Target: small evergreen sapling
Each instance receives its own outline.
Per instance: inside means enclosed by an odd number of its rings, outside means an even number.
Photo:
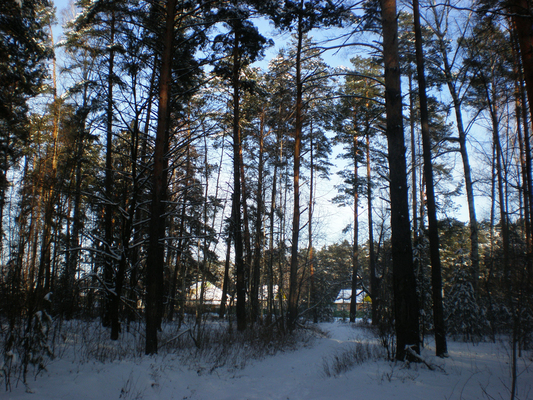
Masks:
[[[52,319],[45,309],[47,307],[42,307],[42,310],[37,310],[30,318],[23,340],[24,357],[23,358],[23,381],[27,383],[27,373],[29,364],[33,365],[36,369],[37,374],[45,369],[45,362],[47,358],[53,358],[53,352],[48,343],[48,334],[52,323]],[[49,302],[48,295],[44,299]]]
[[[462,336],[462,340],[467,341],[477,341],[481,339],[487,327],[485,313],[482,307],[480,307],[476,298],[474,287],[471,281],[472,274],[462,255],[455,263],[455,269],[451,283],[451,288],[445,299],[445,311],[448,333],[458,338]]]

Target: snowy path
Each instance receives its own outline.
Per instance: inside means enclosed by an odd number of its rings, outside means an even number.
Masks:
[[[478,345],[450,342],[449,347],[450,358],[443,360],[431,357],[431,349],[425,349],[423,355],[427,360],[443,367],[445,371],[431,371],[420,365],[413,365],[408,369],[399,364],[383,361],[368,361],[335,378],[324,376],[323,359],[337,354],[354,340],[369,335],[367,331],[353,328],[345,323],[321,324],[323,330],[329,332],[329,337],[316,339],[312,344],[293,351],[284,352],[259,360],[252,360],[242,369],[219,368],[212,373],[196,371],[184,366],[173,356],[144,357],[136,361],[126,361],[103,364],[95,362],[80,364],[65,360],[55,360],[48,367],[48,371],[30,383],[33,393],[26,393],[22,384],[10,392],[0,392],[0,400],[76,400],[139,399],[240,400],[304,400],[337,399],[366,400],[373,399],[446,400],[509,399],[509,375],[507,344],[482,343]],[[533,399],[533,360],[524,357],[520,364],[520,374],[517,400]]]
[[[328,356],[339,350],[349,340],[353,340],[357,332],[347,324],[343,324],[330,333],[330,337],[316,340],[311,347],[305,347],[295,352],[285,352],[261,361],[252,362],[250,366],[232,376],[223,377],[219,380],[210,380],[208,385],[201,385],[190,398],[197,399],[215,399],[226,400],[235,399],[235,393],[239,393],[238,399],[330,399],[331,391],[330,385],[324,384],[328,379],[324,377],[322,366],[323,357]],[[338,385],[335,381],[330,380],[334,387]]]

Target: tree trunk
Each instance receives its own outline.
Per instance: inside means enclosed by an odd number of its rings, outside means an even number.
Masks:
[[[275,305],[274,292],[274,232],[276,204],[277,188],[278,176],[277,178],[278,164],[279,162],[276,151],[276,159],[274,162],[274,172],[272,176],[273,181],[272,185],[271,204],[269,216],[270,220],[269,233],[269,248],[268,271],[268,300],[269,318],[272,319],[274,314]]]
[[[255,239],[254,260],[252,272],[252,277],[251,292],[250,296],[251,300],[251,318],[253,324],[260,316],[262,306],[259,301],[260,274],[261,260],[261,248],[263,240],[263,230],[262,226],[263,210],[263,179],[264,157],[264,133],[265,113],[264,110],[261,114],[260,119],[261,123],[259,137],[259,149],[257,193],[257,212],[255,224]]]
[[[503,161],[503,154],[500,139],[498,118],[496,106],[494,102],[490,107],[494,145],[495,147],[495,157],[496,164],[495,168],[498,185],[498,193],[500,217],[500,223],[503,251],[504,274],[504,278],[509,290],[510,290],[511,271],[510,270],[510,252],[509,235],[507,209],[506,205],[507,195],[506,197],[507,192],[505,188],[505,180],[503,176],[505,167]],[[513,297],[509,291],[509,298]],[[487,91],[487,96],[489,96],[488,89]]]
[[[418,207],[417,162],[417,149],[415,125],[415,95],[412,84],[412,74],[409,72],[409,99],[410,121],[411,149],[411,177],[412,209],[413,215],[412,220],[413,242],[416,249],[419,243]],[[416,256],[414,261],[415,265],[415,271],[419,270],[418,266],[419,262]]]
[[[151,213],[149,225],[149,239],[146,264],[146,340],[145,351],[146,355],[157,353],[158,349],[157,331],[161,323],[160,306],[163,294],[163,280],[165,247],[163,241],[166,227],[165,204],[167,183],[170,116],[171,65],[173,52],[174,20],[176,12],[176,0],[168,0],[166,10],[166,25],[162,36],[163,42],[163,52],[161,61],[158,114],[158,120],[155,143],[152,177],[152,190]]]
[[[180,215],[180,222],[177,236],[179,237],[176,249],[176,260],[174,264],[174,269],[170,285],[169,304],[167,317],[169,321],[173,321],[176,303],[176,297],[178,285],[178,277],[182,268],[182,264],[181,260],[185,245],[185,230],[186,208],[189,194],[189,183],[192,176],[191,163],[191,151],[190,146],[191,134],[189,129],[187,140],[186,151],[186,174],[183,186],[184,193],[183,194]]]
[[[524,208],[527,248],[528,253],[527,262],[528,280],[533,279],[533,220],[533,189],[532,166],[530,135],[530,130],[527,109],[526,91],[524,85],[523,71],[518,52],[518,41],[515,33],[513,36],[515,45],[513,47],[515,56],[516,82],[516,113],[517,127],[519,136],[521,153],[521,162],[523,182],[523,188]]]
[[[533,23],[531,17],[531,3],[527,0],[512,0],[507,3],[510,11],[514,29],[515,29],[519,44],[522,62],[528,100],[531,117],[533,118],[533,28]]]
[[[377,276],[375,255],[373,226],[372,203],[372,192],[371,169],[370,146],[370,133],[367,126],[366,145],[367,171],[367,194],[368,230],[369,252],[370,283],[371,287],[372,311],[372,325],[377,325],[380,319],[379,312],[379,304],[380,298],[379,285],[379,281]]]
[[[226,311],[226,307],[228,291],[229,281],[230,277],[229,276],[230,258],[231,254],[231,232],[226,239],[226,255],[224,269],[223,285],[222,290],[221,304],[219,312],[219,318],[222,319],[224,318]]]
[[[470,225],[470,233],[471,249],[470,256],[473,275],[473,284],[475,292],[478,293],[479,269],[479,232],[476,214],[472,179],[466,140],[467,135],[464,129],[461,106],[462,102],[454,85],[453,77],[451,69],[448,59],[447,43],[445,42],[439,21],[441,21],[436,14],[435,19],[437,26],[437,30],[438,34],[440,51],[442,55],[444,72],[448,89],[452,98],[455,113],[458,135],[458,139],[463,166]]]
[[[112,326],[112,331],[111,336],[114,336],[113,328],[115,315],[112,310],[114,301],[112,289],[113,283],[113,277],[115,270],[115,261],[113,255],[113,215],[114,209],[113,200],[114,196],[113,177],[113,101],[114,47],[115,25],[115,14],[113,10],[112,13],[110,31],[108,79],[107,86],[106,134],[105,180],[104,185],[105,196],[104,213],[104,275],[103,279],[104,287],[104,303],[103,326]]]
[[[439,238],[437,220],[436,202],[435,198],[429,125],[429,118],[427,102],[426,87],[422,38],[420,23],[419,4],[418,0],[413,0],[414,24],[415,36],[416,58],[418,77],[419,96],[421,119],[421,126],[424,164],[424,173],[426,185],[427,206],[428,214],[428,230],[430,246],[430,257],[432,269],[431,279],[432,289],[433,311],[433,316],[436,350],[436,356],[443,357],[447,355],[446,332],[444,318],[444,313],[442,299],[442,283],[441,266],[439,250]]]
[[[43,230],[41,244],[41,252],[37,288],[42,289],[45,293],[37,293],[37,297],[41,297],[51,289],[51,247],[53,242],[52,237],[52,227],[54,210],[57,199],[56,185],[57,171],[57,153],[61,106],[60,101],[57,96],[56,63],[54,58],[52,68],[53,75],[52,84],[53,93],[52,116],[53,120],[52,133],[52,149],[50,170],[45,171],[46,176],[44,177],[42,198],[44,203],[44,213]],[[53,40],[52,31],[50,25],[50,35],[53,47]]]
[[[414,359],[406,350],[407,346],[419,354],[419,310],[412,254],[412,248],[409,215],[408,194],[402,108],[401,86],[398,47],[398,38],[396,0],[381,0],[381,7],[383,31],[383,49],[385,73],[386,130],[388,145],[388,151],[390,186],[391,216],[391,235],[393,274],[393,283],[396,338],[396,360]]]
[[[313,135],[312,129],[311,127],[310,144],[310,191],[308,207],[308,258],[310,278],[309,299],[308,303],[310,308],[312,307],[313,322],[318,323],[318,316],[315,292],[314,260],[313,241],[313,226],[312,222],[314,206],[314,185],[315,187],[314,178],[314,170]]]
[[[354,206],[353,216],[354,220],[353,225],[353,236],[352,259],[352,278],[351,285],[352,293],[350,301],[350,322],[354,323],[356,318],[357,304],[357,294],[358,272],[359,257],[358,256],[358,206],[359,202],[358,189],[358,162],[357,158],[358,150],[357,137],[353,136],[354,178]]]
[[[245,276],[245,281],[247,286],[247,290],[251,290],[252,280],[252,253],[251,244],[250,223],[248,215],[248,207],[247,203],[248,195],[245,175],[243,154],[242,141],[242,136],[240,140],[239,151],[240,179],[241,179],[241,198],[242,220],[244,251],[243,260],[244,260]]]
[[[295,326],[298,315],[298,268],[299,264],[298,260],[299,244],[300,218],[300,185],[299,181],[300,175],[300,159],[301,147],[302,125],[302,90],[301,67],[301,59],[303,36],[303,24],[301,12],[298,17],[297,49],[296,58],[296,92],[295,128],[294,137],[295,135],[294,151],[293,180],[293,193],[294,197],[293,212],[292,235],[291,257],[289,287],[288,324],[289,330],[293,330]],[[300,10],[303,10],[303,1],[300,2]]]
[[[233,120],[233,167],[234,179],[233,208],[232,212],[233,218],[233,237],[235,249],[236,284],[237,298],[236,312],[237,322],[237,329],[243,332],[246,328],[246,293],[245,270],[243,255],[243,243],[241,217],[241,173],[240,162],[241,158],[240,154],[241,148],[240,113],[240,57],[239,50],[240,36],[236,30],[233,54],[233,105],[234,109]]]

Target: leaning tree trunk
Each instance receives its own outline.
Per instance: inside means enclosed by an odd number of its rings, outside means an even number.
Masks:
[[[439,42],[439,50],[442,56],[444,72],[447,86],[451,96],[455,113],[458,134],[459,150],[463,165],[464,175],[470,226],[470,231],[471,249],[470,256],[473,275],[473,280],[474,290],[478,293],[479,269],[479,231],[475,208],[473,185],[467,147],[467,134],[464,128],[461,107],[462,102],[454,85],[454,80],[448,58],[448,54],[447,45],[444,39],[438,17],[435,16],[437,27]]]
[[[409,212],[405,148],[403,126],[402,103],[398,43],[398,36],[396,0],[381,0],[381,8],[383,31],[383,49],[385,74],[386,133],[388,144],[388,152],[390,187],[391,215],[391,238],[392,252],[394,305],[396,340],[396,360],[417,359],[405,350],[409,348],[419,354],[419,310],[412,252]]]

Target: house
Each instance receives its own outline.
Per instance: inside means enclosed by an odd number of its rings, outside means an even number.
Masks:
[[[205,309],[210,309],[211,311],[215,311],[219,309],[221,304],[222,298],[222,290],[217,287],[208,281],[205,285],[202,299],[202,303]],[[203,282],[197,282],[189,287],[188,292],[188,299],[187,303],[188,307],[197,307],[200,303],[201,292],[203,284]]]
[[[202,300],[203,310],[209,310],[212,312],[217,312],[221,306],[222,298],[222,290],[210,282],[206,282],[204,289]],[[200,305],[200,301],[201,293],[203,282],[197,282],[189,287],[187,294],[187,306],[191,311]],[[268,285],[264,285],[259,288],[259,299],[262,309],[266,311],[267,307],[269,294],[268,293]],[[230,303],[234,305],[235,298],[231,298],[231,294],[229,292],[226,301],[226,307],[230,306]],[[274,284],[273,291],[275,301],[279,301],[278,292],[278,286]]]
[[[334,302],[335,306],[335,310],[341,312],[350,310],[350,304],[352,296],[352,289],[341,289],[338,294],[337,298]],[[362,291],[357,294],[356,299],[356,311],[368,311],[371,300],[369,296],[363,291]]]

